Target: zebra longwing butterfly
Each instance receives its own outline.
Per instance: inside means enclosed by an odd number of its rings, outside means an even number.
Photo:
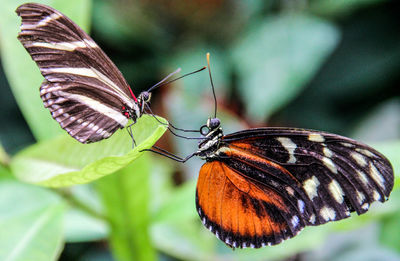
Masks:
[[[243,248],[248,247],[257,248],[278,244],[297,235],[305,226],[315,226],[349,217],[352,211],[360,215],[366,212],[372,202],[379,201],[383,202],[388,199],[394,184],[394,176],[391,164],[384,156],[369,146],[342,136],[319,131],[291,128],[263,128],[249,129],[230,134],[225,136],[216,114],[200,130],[204,137],[200,142],[197,151],[183,159],[171,154],[166,156],[178,161],[184,162],[194,156],[198,156],[207,162],[200,168],[196,191],[196,208],[203,224],[227,245],[233,248]],[[161,154],[166,151],[152,151]]]
[[[137,99],[121,73],[113,63],[94,41],[77,25],[67,17],[58,11],[48,6],[34,3],[28,3],[20,6],[16,9],[16,13],[22,18],[21,31],[17,37],[36,63],[45,79],[40,88],[40,94],[45,107],[49,109],[53,118],[74,138],[82,143],[89,143],[98,141],[109,137],[117,130],[126,126],[130,118],[135,122],[144,112],[145,104],[150,101],[150,92],[142,92]]]

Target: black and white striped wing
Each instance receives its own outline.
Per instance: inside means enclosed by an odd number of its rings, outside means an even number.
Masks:
[[[95,142],[108,137],[114,133],[117,129],[122,128],[127,124],[128,120],[122,111],[123,107],[134,111],[138,110],[136,98],[119,70],[99,47],[83,30],[67,17],[51,7],[33,3],[29,3],[18,6],[16,13],[22,18],[21,31],[18,38],[36,63],[45,79],[40,89],[40,94],[45,106],[49,109],[53,118],[73,137],[83,143]]]

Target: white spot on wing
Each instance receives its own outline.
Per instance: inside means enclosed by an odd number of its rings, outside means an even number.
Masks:
[[[362,192],[358,191],[357,192],[357,197],[359,204],[362,204],[364,202],[365,198],[365,196]]]
[[[353,152],[350,154],[351,156],[356,162],[359,166],[363,167],[367,166],[368,163],[364,156],[362,154],[355,152]]]
[[[362,209],[367,210],[369,207],[369,203],[364,203],[361,207]]]
[[[296,228],[299,224],[299,220],[298,216],[293,216],[293,219],[292,217],[291,222],[294,228]]]
[[[336,174],[338,173],[338,171],[335,164],[334,163],[331,159],[326,157],[322,157],[322,161],[327,168],[332,172]]]
[[[325,147],[323,149],[323,153],[326,157],[331,158],[333,155],[333,153],[329,148]]]
[[[351,143],[341,142],[341,146],[342,145],[345,147],[352,148],[353,146]]]
[[[319,180],[314,176],[311,177],[311,178],[303,182],[303,187],[307,194],[310,199],[313,200],[313,198],[317,196],[317,189],[320,184]]]
[[[361,153],[368,157],[376,157],[376,155],[370,151],[366,149],[358,148],[356,148],[356,151]]]
[[[309,221],[311,224],[315,224],[316,218],[315,214],[312,214],[310,217]]]
[[[304,213],[304,209],[305,205],[304,201],[300,200],[298,200],[298,207],[301,213]]]
[[[324,207],[320,210],[320,214],[325,221],[333,220],[331,221],[335,220],[336,214],[336,213],[333,209],[326,206]]]
[[[293,187],[292,189],[289,185],[288,187],[287,185],[286,190],[287,191],[289,195],[294,196],[294,192]]]
[[[384,185],[385,181],[381,173],[376,169],[375,165],[370,162],[369,166],[370,172],[370,174],[374,181],[382,188],[384,188]]]
[[[381,199],[381,195],[375,190],[373,192],[373,197],[375,201],[377,201]]]
[[[284,137],[279,137],[277,138],[276,138],[282,145],[287,151],[289,155],[289,159],[288,159],[287,163],[295,163],[296,161],[296,159],[294,155],[294,152],[297,147],[297,146],[291,139]]]
[[[332,181],[329,185],[329,187],[328,187],[331,193],[331,194],[334,198],[339,204],[342,204],[344,199],[343,196],[344,194],[342,189],[338,182],[336,180],[332,180]]]
[[[321,134],[315,133],[311,133],[310,135],[309,133],[308,140],[315,142],[324,142],[325,140],[325,139]]]
[[[369,182],[367,177],[365,173],[363,171],[357,170],[357,173],[361,181],[366,185],[368,185]]]

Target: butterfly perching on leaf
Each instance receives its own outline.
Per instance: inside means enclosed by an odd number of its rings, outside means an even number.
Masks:
[[[134,123],[144,114],[146,109],[150,110],[148,105],[153,89],[176,80],[165,83],[166,79],[180,70],[180,69],[168,76],[148,90],[143,92],[136,98],[128,84],[121,73],[113,63],[94,41],[77,25],[67,17],[58,11],[48,6],[34,3],[27,3],[18,7],[16,12],[22,18],[21,31],[17,37],[36,63],[45,79],[40,88],[40,94],[45,107],[49,109],[53,118],[74,138],[82,143],[96,142],[109,137],[117,130],[126,126],[131,119]],[[127,129],[133,140],[133,135],[129,125]],[[201,71],[203,68],[187,75]]]
[[[196,191],[196,208],[203,224],[223,242],[234,249],[247,247],[258,248],[277,244],[296,235],[306,226],[315,226],[349,217],[352,211],[360,215],[366,212],[372,202],[387,200],[393,187],[394,177],[392,166],[384,156],[369,146],[348,138],[334,134],[319,131],[291,128],[262,128],[250,129],[224,135],[219,120],[216,116],[216,103],[215,113],[200,130],[204,138],[199,144],[198,150],[185,158],[180,158],[161,149],[157,152],[180,162],[184,162],[194,156],[198,156],[206,161],[200,170]],[[210,72],[211,85],[214,91]]]

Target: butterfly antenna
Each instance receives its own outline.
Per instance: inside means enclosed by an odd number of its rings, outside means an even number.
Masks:
[[[207,68],[206,66],[202,67],[202,68],[195,71],[191,72],[179,77],[169,81],[165,82],[166,80],[175,74],[181,71],[181,68],[179,68],[175,71],[171,73],[158,83],[151,87],[147,92],[150,92],[156,88],[159,87],[169,84],[187,76],[197,73]]]
[[[210,53],[205,54],[207,55],[207,62],[209,74],[211,84],[212,88],[212,89],[215,105],[214,118],[216,118],[217,108],[217,101],[215,92],[215,88],[213,83],[212,74],[211,76],[210,60]]]
[[[154,89],[156,88],[162,84],[169,78],[174,75],[180,72],[181,70],[181,68],[178,68],[178,69],[168,75],[163,79],[162,80],[151,87],[149,88],[148,92],[149,92]]]

